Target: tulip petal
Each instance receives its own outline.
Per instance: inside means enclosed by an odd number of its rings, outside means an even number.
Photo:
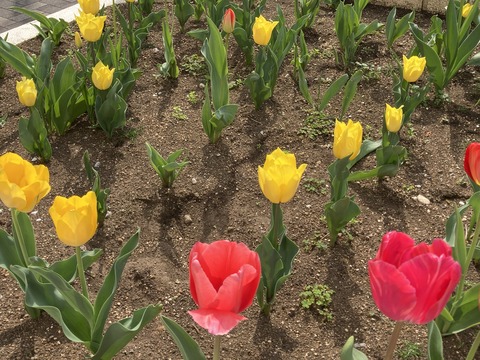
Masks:
[[[460,265],[449,256],[441,256],[439,257],[432,253],[426,253],[415,257],[401,265],[399,269],[406,277],[413,287],[417,289],[417,301],[414,309],[406,320],[410,321],[417,324],[425,324],[437,317],[445,306],[457,284],[461,275]]]
[[[206,329],[210,334],[215,335],[224,335],[228,333],[241,321],[246,319],[246,318],[238,314],[231,312],[222,311],[211,309],[200,309],[196,310],[188,311],[188,312],[192,317],[195,322],[200,326]]]
[[[376,258],[393,265],[398,268],[401,264],[404,256],[404,253],[412,249],[415,245],[414,240],[406,234],[401,232],[392,231],[385,234],[382,239],[381,245],[377,254]]]
[[[380,311],[390,318],[396,321],[402,321],[406,320],[414,307],[416,303],[416,290],[409,282],[405,275],[399,271],[395,266],[380,260],[371,260],[368,264],[369,275],[372,294],[375,302]]]
[[[209,307],[213,303],[216,298],[217,294],[217,290],[213,287],[211,282],[201,265],[199,260],[195,257],[190,263],[190,288],[192,296],[195,302],[199,307],[204,308]]]

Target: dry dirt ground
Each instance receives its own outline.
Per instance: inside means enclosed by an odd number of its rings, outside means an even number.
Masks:
[[[244,313],[248,319],[235,328],[222,342],[222,359],[338,359],[341,348],[351,334],[360,348],[372,359],[381,359],[394,324],[377,310],[371,296],[367,267],[368,260],[374,257],[383,234],[391,229],[406,232],[418,241],[427,241],[444,236],[444,223],[455,207],[472,195],[462,168],[464,150],[469,142],[480,140],[479,125],[480,72],[472,67],[463,68],[447,89],[451,101],[439,106],[428,100],[412,116],[412,128],[402,130],[401,142],[408,150],[408,159],[395,177],[352,184],[350,190],[363,212],[333,248],[327,248],[328,234],[322,214],[329,197],[327,166],[332,162],[333,125],[326,124],[327,133],[313,140],[301,134],[309,107],[300,94],[292,76],[291,55],[284,62],[273,97],[256,111],[243,81],[250,71],[234,41],[230,42],[230,81],[238,80],[238,86],[231,90],[231,102],[240,105],[234,124],[225,130],[218,144],[211,145],[202,130],[200,117],[206,71],[194,69],[200,58],[200,42],[180,32],[177,24],[174,30],[174,45],[181,72],[177,81],[158,77],[157,65],[164,62],[160,27],[155,27],[147,40],[138,65],[144,71],[129,99],[128,126],[109,140],[102,131],[91,127],[85,118],[79,119],[65,136],[52,138],[53,156],[49,164],[52,190],[31,215],[38,243],[38,254],[51,262],[71,255],[72,251],[57,240],[48,212],[54,197],[85,193],[89,186],[82,165],[82,155],[87,149],[101,176],[103,185],[112,191],[108,201],[110,213],[104,225],[86,247],[104,249],[104,256],[86,273],[91,293],[95,293],[123,243],[140,227],[140,245],[127,264],[111,315],[112,321],[130,315],[133,310],[154,302],[163,304],[163,314],[179,322],[200,344],[206,354],[211,354],[213,339],[204,329],[196,327],[187,312],[195,307],[188,291],[188,254],[195,241],[210,242],[219,239],[241,241],[255,248],[269,227],[270,206],[258,187],[257,166],[263,164],[266,154],[279,147],[294,153],[298,162],[308,166],[294,200],[282,207],[289,236],[302,248],[295,261],[293,274],[279,293],[270,319],[261,316],[256,302]],[[22,306],[23,293],[6,271],[0,271],[0,354],[2,359],[82,359],[88,354],[81,345],[69,342],[54,321],[44,314],[37,320],[30,320]],[[393,63],[385,46],[385,35],[382,31],[362,42],[357,60],[371,69],[361,84],[347,116],[363,123],[365,136],[372,139],[379,138],[385,103],[393,103],[391,72]],[[334,11],[322,7],[312,30],[306,36],[308,47],[314,54],[306,73],[310,88],[316,94],[344,72],[335,65],[334,52],[339,46],[334,32]],[[0,115],[9,117],[0,130],[0,152],[13,151],[31,159],[18,140],[17,121],[27,110],[18,103],[14,88],[21,75],[8,67],[5,78],[0,80]],[[117,359],[180,359],[180,354],[160,321],[156,319],[118,355]],[[145,147],[147,140],[164,155],[178,149],[186,149],[183,158],[190,162],[170,190],[162,189],[160,180],[149,164]],[[324,284],[335,291],[330,309],[334,318],[328,321],[313,311],[301,309],[299,295],[305,285]],[[419,347],[420,359],[426,358],[426,326],[407,325],[401,336],[399,358],[410,347]],[[445,338],[445,358],[450,360],[464,359],[477,328],[460,336]],[[369,5],[364,12],[365,23],[375,19],[385,22],[390,9]],[[55,50],[55,60],[65,56],[73,42],[67,34],[61,46]],[[407,35],[395,44],[397,55],[407,52],[413,41]],[[39,53],[41,38],[22,43],[22,48],[32,53]],[[293,1],[279,1],[290,25],[293,20]],[[0,214],[0,227],[11,231],[9,212],[3,207]],[[415,21],[425,28],[431,15],[419,13]],[[326,111],[332,116],[338,114],[339,102],[337,98]],[[266,16],[275,17],[275,3],[268,1]],[[203,22],[189,21],[186,31],[205,26]],[[367,159],[357,168],[370,168],[375,160]],[[419,194],[431,201],[427,206],[416,200]]]

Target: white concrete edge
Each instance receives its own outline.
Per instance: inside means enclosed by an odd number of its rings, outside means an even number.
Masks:
[[[16,45],[20,43],[33,38],[38,35],[38,30],[32,25],[39,25],[38,21],[32,21],[16,28],[12,29],[0,34],[1,38],[5,39],[8,33],[7,41],[12,44]],[[66,22],[70,22],[75,20],[75,16],[79,14],[80,6],[77,4],[47,16],[48,17],[65,20]],[[113,1],[114,0],[100,0],[100,6],[111,6]],[[125,0],[115,0],[115,4],[125,3]]]

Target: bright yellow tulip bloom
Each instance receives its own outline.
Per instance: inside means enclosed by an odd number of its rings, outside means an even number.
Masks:
[[[36,87],[33,79],[27,79],[26,77],[22,77],[22,80],[16,82],[16,89],[19,99],[20,103],[28,107],[30,107],[34,105],[36,101],[37,93]]]
[[[349,156],[349,159],[352,160],[359,154],[362,142],[362,138],[363,130],[360,122],[353,122],[350,118],[347,123],[341,122],[336,120],[334,131],[334,137],[333,152],[334,156],[338,159],[342,159]]]
[[[403,105],[399,108],[392,107],[388,104],[386,104],[385,117],[386,126],[388,131],[394,133],[398,132],[400,129],[402,125],[403,113]]]
[[[80,15],[75,17],[77,23],[79,27],[81,33],[84,39],[90,42],[94,42],[100,39],[103,31],[104,25],[107,16],[96,16],[82,12],[80,12]]]
[[[110,69],[108,65],[104,65],[100,60],[93,69],[92,74],[92,81],[96,88],[100,90],[104,90],[108,89],[111,85],[113,80],[114,68]]]
[[[43,165],[34,165],[29,162],[18,155],[13,153],[6,153],[0,157],[0,199],[8,208],[12,208],[25,213],[32,211],[37,203],[50,192],[49,177],[49,169]]]
[[[403,78],[408,82],[414,82],[418,80],[422,74],[425,68],[426,64],[426,57],[421,57],[413,56],[408,58],[403,54]]]
[[[462,8],[462,17],[465,18],[469,15],[471,10],[473,9],[473,5],[469,3],[466,3]]]
[[[278,23],[278,21],[268,21],[261,15],[258,17],[256,17],[253,27],[252,32],[253,30],[253,37],[256,44],[265,46],[269,43],[273,30]]]
[[[99,12],[100,6],[100,1],[98,0],[77,0],[83,12],[89,14],[95,15]]]
[[[49,213],[54,223],[58,238],[65,244],[71,246],[81,246],[90,240],[96,232],[98,215],[97,210],[97,199],[94,191],[90,191],[82,197],[74,196],[68,198],[57,196],[49,210]]]
[[[284,153],[279,147],[267,156],[263,167],[259,166],[258,171],[259,185],[265,197],[271,202],[276,204],[290,201],[296,193],[301,177],[306,168],[307,164],[302,164],[297,169],[295,155]]]

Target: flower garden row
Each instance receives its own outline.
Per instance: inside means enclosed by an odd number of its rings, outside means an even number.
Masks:
[[[323,111],[331,99],[343,90],[342,110],[334,130],[333,153],[336,159],[328,168],[331,188],[330,200],[325,207],[325,217],[333,247],[340,232],[362,211],[348,192],[349,183],[375,177],[395,176],[406,157],[407,149],[400,144],[399,132],[409,121],[417,106],[424,101],[432,86],[438,99],[445,98],[444,89],[462,66],[467,62],[480,41],[478,0],[471,4],[450,2],[447,10],[445,31],[439,18],[433,18],[431,27],[425,35],[415,24],[413,12],[396,21],[396,11],[392,9],[386,23],[387,44],[390,51],[394,42],[410,30],[417,45],[400,60],[392,49],[392,57],[398,66],[393,85],[394,105],[386,104],[381,140],[363,140],[363,128],[359,122],[342,120],[362,78],[361,71],[349,74],[362,38],[384,26],[377,21],[361,24],[361,14],[368,2],[360,0],[349,5],[336,3],[335,29],[340,45],[338,61],[348,73],[333,82],[318,103],[313,102],[304,73],[309,58],[302,29],[311,26],[320,6],[320,2],[295,3],[296,24],[289,28],[279,7],[277,21],[268,21],[261,15],[265,1],[256,6],[247,0],[239,7],[224,0],[219,2],[199,1],[195,8],[187,1],[175,1],[175,14],[182,28],[192,14],[199,18],[206,12],[208,28],[192,31],[191,35],[203,41],[202,52],[208,65],[210,83],[205,88],[205,100],[201,113],[203,128],[211,143],[217,142],[223,129],[234,121],[238,106],[230,103],[227,58],[229,38],[233,37],[245,55],[246,64],[252,64],[256,45],[255,68],[245,81],[257,109],[272,96],[283,60],[294,46],[294,68],[300,92],[315,109]],[[121,350],[143,327],[161,312],[160,305],[151,305],[135,311],[132,316],[104,328],[125,263],[138,244],[138,233],[132,236],[120,252],[95,299],[91,301],[84,272],[101,254],[101,250],[83,251],[79,248],[93,237],[106,212],[108,192],[101,188],[99,174],[87,166],[94,188],[82,197],[57,197],[49,211],[59,239],[76,250],[75,256],[50,264],[37,256],[32,224],[27,214],[50,190],[48,167],[33,165],[15,154],[8,153],[0,156],[0,199],[11,210],[12,232],[0,231],[0,265],[11,273],[25,293],[25,310],[35,319],[42,309],[59,323],[68,339],[83,343],[95,359],[109,359]],[[127,100],[140,73],[136,66],[142,43],[155,23],[162,22],[166,62],[159,68],[166,76],[179,77],[167,11],[152,12],[152,1],[128,2],[126,18],[114,5],[112,27],[104,28],[106,16],[96,0],[79,0],[82,10],[77,18],[80,33],[75,33],[75,60],[67,56],[54,67],[50,55],[66,29],[49,19],[32,14],[41,20],[44,39],[40,55],[36,58],[0,38],[0,57],[25,77],[16,84],[19,101],[30,109],[30,117],[19,120],[19,140],[28,151],[48,161],[52,152],[48,137],[52,134],[64,134],[76,119],[86,112],[92,125],[102,128],[109,137],[126,123]],[[416,245],[408,235],[398,232],[386,233],[376,257],[369,262],[370,283],[375,303],[384,314],[397,322],[385,358],[392,359],[402,323],[429,324],[429,359],[442,359],[441,336],[461,332],[480,323],[479,283],[467,289],[465,280],[476,250],[480,231],[480,144],[474,143],[467,148],[464,166],[475,192],[466,205],[455,211],[448,221],[446,238]],[[220,357],[220,335],[226,334],[245,318],[240,313],[252,304],[255,294],[264,315],[269,316],[277,292],[289,278],[298,247],[286,234],[281,205],[294,197],[306,164],[297,167],[295,156],[278,149],[268,155],[264,165],[258,168],[259,186],[272,205],[270,230],[253,252],[243,244],[226,241],[195,244],[190,253],[190,292],[199,309],[189,312],[195,322],[215,336],[214,360]],[[171,186],[187,162],[176,162],[182,151],[177,151],[164,158],[147,143],[150,160],[165,186]],[[193,340],[175,321],[161,316],[185,359],[206,358]],[[342,359],[366,358],[354,345],[351,337],[341,353]],[[374,153],[376,166],[372,170],[352,171],[356,163]],[[464,234],[462,217],[470,207],[474,213]],[[473,359],[480,343],[480,332],[466,358]],[[422,86],[417,84],[427,67],[429,80]],[[78,278],[82,287],[79,293],[71,284]],[[470,63],[478,63],[478,55]]]

